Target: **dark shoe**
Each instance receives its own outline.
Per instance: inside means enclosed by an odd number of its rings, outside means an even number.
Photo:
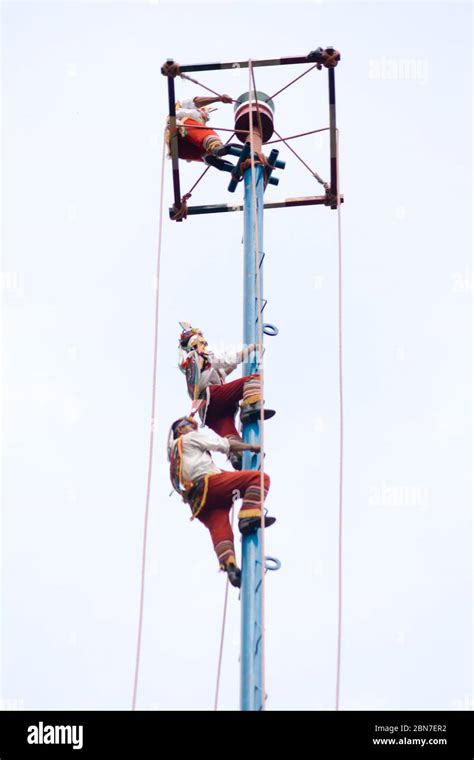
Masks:
[[[241,453],[233,452],[228,457],[229,460],[231,464],[234,469],[239,471],[242,470],[242,455]]]
[[[240,588],[241,584],[241,571],[235,564],[231,563],[227,563],[224,568],[224,570],[227,574],[230,584],[235,587]]]
[[[242,423],[259,421],[260,417],[260,412],[261,408],[259,403],[257,402],[253,404],[245,404],[241,406],[240,418]],[[269,409],[264,409],[264,418],[265,420],[269,419],[277,413],[273,410]]]
[[[240,531],[243,536],[261,527],[261,517],[252,517],[250,518],[244,518],[239,520],[238,526]],[[265,521],[265,527],[269,527],[276,522],[276,518],[272,517],[265,516],[264,523]]]
[[[225,171],[229,172],[233,171],[234,167],[232,163],[217,156],[212,154],[204,154],[203,159],[204,163],[217,169],[221,171]]]

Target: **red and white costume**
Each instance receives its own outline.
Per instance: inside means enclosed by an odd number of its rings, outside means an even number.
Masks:
[[[186,99],[176,104],[176,115],[178,130],[178,152],[179,158],[189,161],[203,161],[203,156],[217,146],[222,145],[222,141],[216,132],[210,128],[204,129],[209,117],[209,111],[207,107],[197,108],[192,99]]]

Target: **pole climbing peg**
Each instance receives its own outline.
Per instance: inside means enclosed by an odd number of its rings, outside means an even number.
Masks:
[[[277,160],[280,151],[273,148],[267,161],[267,165],[265,167],[265,178],[267,183],[274,185],[279,185],[279,179],[275,178],[271,176],[274,169],[277,168],[284,169],[286,165],[285,161]]]
[[[281,561],[276,558],[270,556],[266,556],[265,559],[265,570],[268,571],[277,571],[282,568],[281,567]]]
[[[241,152],[237,163],[234,169],[231,174],[232,178],[228,186],[228,192],[234,192],[237,187],[238,183],[242,180],[243,174],[241,167],[243,161],[247,160],[250,154],[250,147],[249,143],[246,143],[243,148]]]
[[[280,333],[279,332],[278,328],[274,325],[270,323],[265,323],[263,326],[263,333],[270,337],[274,337],[278,335]]]

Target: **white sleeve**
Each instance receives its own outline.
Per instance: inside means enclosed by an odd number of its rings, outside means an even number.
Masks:
[[[227,455],[230,450],[230,444],[229,440],[218,435],[215,432],[208,428],[204,428],[190,435],[193,437],[193,444],[203,451],[217,451]]]
[[[180,101],[180,105],[181,109],[193,110],[197,109],[193,99],[185,99]]]
[[[218,370],[223,369],[226,374],[230,374],[238,365],[237,361],[231,361],[236,358],[235,354],[231,355],[217,355],[213,353],[209,355],[209,359],[213,367]]]

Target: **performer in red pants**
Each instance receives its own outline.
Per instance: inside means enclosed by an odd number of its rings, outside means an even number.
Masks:
[[[219,102],[228,104],[233,102],[231,97],[227,95],[213,97],[195,97],[191,99],[186,99],[176,103],[176,121],[178,136],[178,157],[189,162],[194,161],[205,162],[221,170],[226,163],[221,157],[227,151],[218,134],[211,128],[206,128],[210,115],[209,105]],[[168,148],[170,135],[168,128],[167,135]]]
[[[186,376],[188,393],[193,402],[192,414],[198,410],[202,421],[219,435],[233,440],[242,441],[234,421],[240,405],[240,416],[242,423],[260,419],[261,399],[261,387],[259,375],[254,374],[226,383],[226,377],[244,360],[246,352],[248,357],[260,348],[256,344],[248,346],[246,351],[237,351],[234,362],[227,357],[220,357],[208,350],[208,344],[200,330],[185,322],[181,322],[182,331],[179,342],[181,352],[179,367]],[[228,457],[234,469],[242,469],[242,455],[233,449]],[[264,416],[267,420],[276,413],[272,410],[264,409]]]
[[[261,525],[261,505],[269,490],[270,477],[263,473],[264,493],[261,492],[261,472],[252,470],[235,473],[222,471],[214,464],[210,451],[219,451],[228,455],[230,450],[260,452],[260,446],[218,436],[212,430],[200,428],[192,418],[184,417],[175,421],[171,427],[168,442],[168,452],[170,463],[170,475],[174,488],[191,507],[193,518],[197,517],[209,530],[220,568],[226,572],[232,585],[240,587],[240,572],[236,560],[233,531],[229,519],[229,512],[236,500],[243,499],[238,518],[239,531],[243,534],[258,529]],[[272,525],[277,518],[265,516],[265,527]]]

